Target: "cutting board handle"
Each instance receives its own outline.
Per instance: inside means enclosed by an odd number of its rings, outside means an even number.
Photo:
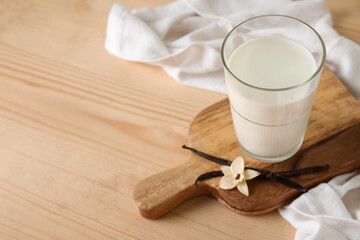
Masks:
[[[197,190],[194,186],[195,178],[207,170],[197,161],[192,160],[191,158],[196,156],[191,155],[190,159],[186,162],[177,167],[165,171],[146,178],[137,183],[137,184],[134,188],[133,195],[136,205],[141,215],[146,218],[154,219],[159,217],[177,206],[184,201],[192,197],[203,194],[209,194],[209,190],[207,186],[203,184],[199,184],[199,188]]]

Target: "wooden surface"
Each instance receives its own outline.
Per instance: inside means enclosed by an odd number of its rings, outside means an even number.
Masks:
[[[156,221],[150,221],[139,216],[131,196],[134,184],[141,179],[174,167],[187,159],[188,153],[179,147],[187,141],[189,123],[199,111],[224,98],[224,95],[180,85],[168,76],[162,69],[142,64],[123,61],[108,54],[103,47],[104,43],[107,15],[114,1],[106,0],[73,1],[53,0],[1,0],[0,5],[0,198],[0,239],[147,239],[195,239],[256,239],[293,239],[295,229],[281,218],[276,211],[261,216],[249,217],[238,215],[226,209],[214,199],[203,196],[188,201]],[[359,44],[360,1],[356,0],[329,0],[328,4],[334,16],[335,29]],[[153,7],[165,4],[171,0],[123,0],[118,2],[130,9],[141,7]]]
[[[294,177],[292,179],[308,189],[328,180],[337,175],[352,171],[360,167],[360,105],[332,73],[326,67],[323,72],[314,102],[303,144],[298,153],[286,161],[272,164],[259,162],[245,155],[238,146],[232,122],[229,101],[225,99],[203,110],[195,117],[190,126],[189,133],[189,146],[212,155],[232,160],[239,156],[244,157],[246,167],[264,168],[274,172],[285,171],[326,164],[331,166],[327,171]],[[300,195],[299,191],[273,182],[258,178],[248,182],[251,195],[247,198],[236,189],[230,190],[223,190],[219,188],[220,177],[202,182],[196,190],[194,186],[195,179],[202,174],[211,171],[219,171],[221,166],[191,153],[189,160],[179,166],[144,179],[137,184],[134,189],[134,199],[141,214],[147,218],[156,218],[161,216],[189,198],[203,194],[212,195],[225,205],[234,211],[246,215],[257,215],[266,213],[281,206]]]

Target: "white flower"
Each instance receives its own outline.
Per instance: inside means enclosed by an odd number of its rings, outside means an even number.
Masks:
[[[225,189],[232,189],[236,187],[242,193],[247,196],[249,195],[248,187],[246,181],[256,177],[261,174],[260,173],[256,171],[248,169],[244,171],[244,162],[243,158],[239,156],[232,163],[230,167],[228,166],[222,166],[221,169],[224,174],[220,182],[220,188]]]

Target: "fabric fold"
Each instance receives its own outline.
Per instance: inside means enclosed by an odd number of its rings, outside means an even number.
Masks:
[[[334,239],[338,240],[347,239],[360,239],[360,206],[359,202],[360,196],[360,171],[359,170],[336,177],[327,184],[321,184],[295,200],[290,204],[284,207],[278,209],[283,218],[285,219],[297,229],[295,239]]]
[[[360,93],[359,46],[355,43],[338,35],[332,27],[331,15],[324,0],[307,0],[301,1],[279,0],[272,0],[271,4],[263,0],[229,0],[225,2],[220,0],[179,0],[170,4],[156,8],[149,8],[135,9],[130,12],[120,5],[115,3],[109,15],[105,46],[110,53],[123,59],[141,62],[163,67],[168,74],[179,82],[189,85],[219,92],[226,93],[223,71],[220,55],[221,44],[227,33],[240,22],[255,16],[267,14],[283,14],[295,17],[306,22],[315,28],[323,38],[328,49],[327,65],[340,79],[353,95],[360,101]]]

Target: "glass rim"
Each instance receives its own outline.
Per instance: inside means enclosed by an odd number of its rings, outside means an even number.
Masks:
[[[226,36],[222,44],[221,49],[221,56],[223,64],[223,65],[228,72],[237,80],[242,83],[250,87],[261,90],[268,91],[281,91],[294,89],[302,86],[308,83],[314,79],[321,71],[323,69],[326,57],[326,49],[325,44],[323,40],[320,35],[315,29],[305,22],[297,18],[290,16],[278,14],[267,14],[265,15],[261,15],[250,18],[242,22],[231,29],[231,30]],[[313,31],[316,35],[320,41],[323,50],[321,63],[314,73],[305,81],[302,83],[297,84],[289,87],[281,88],[265,88],[252,85],[248,83],[247,83],[236,76],[232,72],[229,68],[225,60],[224,52],[224,48],[227,40],[232,33],[239,27],[244,24],[255,19],[261,18],[265,18],[263,17],[280,17],[289,18],[293,20],[297,21],[303,24]]]

